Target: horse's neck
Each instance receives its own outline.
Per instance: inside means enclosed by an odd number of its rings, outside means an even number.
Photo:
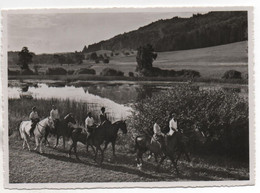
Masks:
[[[47,126],[48,124],[48,119],[46,118],[42,120],[38,123],[42,126]]]

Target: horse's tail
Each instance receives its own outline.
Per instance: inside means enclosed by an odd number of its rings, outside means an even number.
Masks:
[[[21,127],[21,123],[23,122],[19,122],[17,126],[18,134],[19,132],[20,139],[23,139],[22,135],[21,131],[22,132],[20,128]]]

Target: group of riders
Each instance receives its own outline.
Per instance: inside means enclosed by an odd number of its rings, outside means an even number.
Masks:
[[[96,124],[91,112],[89,112],[86,117],[85,122],[84,132],[88,132],[90,135],[94,130],[94,129],[98,127],[98,124]],[[38,109],[34,106],[32,109],[32,112],[30,113],[29,118],[31,121],[32,122],[30,132],[30,136],[34,135],[33,134],[33,132],[37,124],[40,120],[37,110]],[[60,121],[60,115],[58,110],[56,106],[52,104],[52,108],[50,112],[50,117],[53,121],[54,122],[54,126],[56,129]],[[101,108],[100,121],[100,125],[106,121],[107,121],[110,123],[111,123],[108,119],[105,111],[105,107],[103,107]]]
[[[159,119],[157,118],[153,126],[153,135],[152,140],[154,140],[160,143],[161,144],[167,144],[167,137],[164,136],[171,136],[175,133],[178,132],[177,122],[175,113],[171,113],[169,117],[169,129],[168,133],[164,134],[161,129],[158,122]],[[99,126],[95,121],[93,117],[91,112],[89,112],[85,120],[85,126],[83,130],[83,131],[88,133],[90,134]],[[30,132],[30,136],[34,134],[33,133],[35,127],[40,120],[38,115],[37,108],[34,106],[31,113],[30,113],[29,117],[32,123],[31,126]],[[56,106],[52,104],[52,108],[50,112],[50,117],[53,121],[54,123],[54,127],[56,128],[60,120],[60,115],[58,110]],[[106,121],[110,122],[107,117],[107,115],[105,111],[105,107],[101,107],[100,121],[100,125],[101,125]]]

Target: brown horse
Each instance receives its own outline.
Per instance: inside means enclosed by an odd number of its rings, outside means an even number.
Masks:
[[[45,138],[47,143],[49,143],[47,139],[49,133],[56,135],[56,143],[54,147],[55,149],[58,145],[59,143],[59,139],[62,135],[63,139],[63,149],[65,149],[65,140],[66,138],[70,138],[72,134],[73,129],[75,129],[69,124],[76,124],[76,121],[71,113],[69,113],[69,114],[65,116],[63,120],[61,120],[55,125],[55,129],[53,130],[47,130],[48,132],[46,134]]]
[[[79,159],[78,155],[77,154],[77,142],[80,142],[86,145],[96,146],[95,156],[94,160],[96,161],[98,153],[99,150],[101,153],[101,159],[100,163],[102,163],[104,158],[104,154],[102,149],[101,148],[101,144],[103,144],[105,139],[105,129],[107,126],[107,122],[96,128],[94,130],[90,137],[88,138],[89,133],[82,133],[82,129],[80,128],[74,129],[72,132],[71,138],[72,140],[72,145],[70,146],[68,155],[70,158],[72,148],[74,148],[74,152],[76,156],[77,159]]]
[[[143,163],[142,157],[145,152],[149,150],[150,152],[154,153],[156,157],[159,155],[161,156],[161,159],[157,166],[159,169],[159,167],[167,157],[169,158],[174,166],[176,173],[179,174],[177,164],[182,154],[184,154],[189,162],[190,162],[190,158],[187,149],[187,142],[185,142],[184,138],[185,138],[184,134],[182,134],[178,132],[177,132],[170,136],[166,136],[167,138],[167,143],[163,142],[160,144],[155,142],[153,143],[150,136],[145,135],[141,136],[137,136],[135,139],[135,149],[137,153],[137,166],[138,166],[140,170]],[[197,129],[190,131],[193,132],[192,136],[196,138],[199,141],[204,142],[204,134]]]
[[[125,121],[118,121],[114,123],[109,126],[105,129],[105,146],[103,150],[104,151],[105,151],[109,143],[111,143],[112,144],[113,156],[115,156],[115,145],[117,138],[119,129],[121,129],[121,130],[125,135],[127,132],[127,127]]]

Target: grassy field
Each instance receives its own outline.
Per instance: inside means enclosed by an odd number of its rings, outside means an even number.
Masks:
[[[178,51],[166,52],[159,52],[157,58],[154,62],[154,66],[164,69],[175,69],[173,70],[190,69],[199,71],[203,79],[204,78],[219,79],[228,70],[232,69],[240,71],[244,78],[248,72],[248,66],[247,45],[247,41],[243,42],[239,42],[225,45],[198,49]],[[95,69],[97,75],[99,75],[102,70],[107,67],[113,68],[124,72],[127,77],[129,72],[134,72],[137,64],[136,61],[136,52],[128,56],[120,54],[120,55],[111,57],[109,64],[104,64],[102,63],[96,64],[92,61],[86,60],[80,65],[72,64],[55,65],[41,64],[37,64],[39,67],[39,72],[45,72],[47,68],[52,67],[60,67],[64,68],[68,70],[76,70],[82,68],[86,68],[90,67]],[[9,70],[19,70],[18,65],[13,65],[9,66]],[[101,53],[106,53],[105,51],[98,51]],[[111,55],[109,51],[107,51],[107,55]]]
[[[9,179],[10,183],[42,183],[93,182],[134,182],[169,181],[178,181],[201,180],[205,181],[214,180],[247,180],[249,176],[248,166],[218,156],[204,157],[200,156],[192,157],[192,165],[184,160],[179,161],[180,176],[176,175],[169,162],[166,161],[159,171],[156,169],[156,165],[153,159],[147,162],[147,154],[146,156],[143,170],[138,170],[136,166],[135,154],[130,153],[131,149],[126,148],[123,146],[117,146],[116,151],[117,155],[116,159],[112,157],[111,147],[109,146],[105,154],[105,161],[101,166],[93,161],[93,152],[86,153],[86,149],[84,145],[80,144],[78,146],[80,161],[76,160],[74,155],[70,158],[67,157],[67,149],[65,152],[60,145],[56,150],[50,147],[45,147],[42,155],[37,152],[25,150],[22,149],[22,141],[18,139],[18,134],[14,134],[9,137]],[[51,137],[50,141],[54,145],[55,140]],[[122,137],[124,136],[119,136],[119,144]],[[30,145],[35,145],[32,141]]]

